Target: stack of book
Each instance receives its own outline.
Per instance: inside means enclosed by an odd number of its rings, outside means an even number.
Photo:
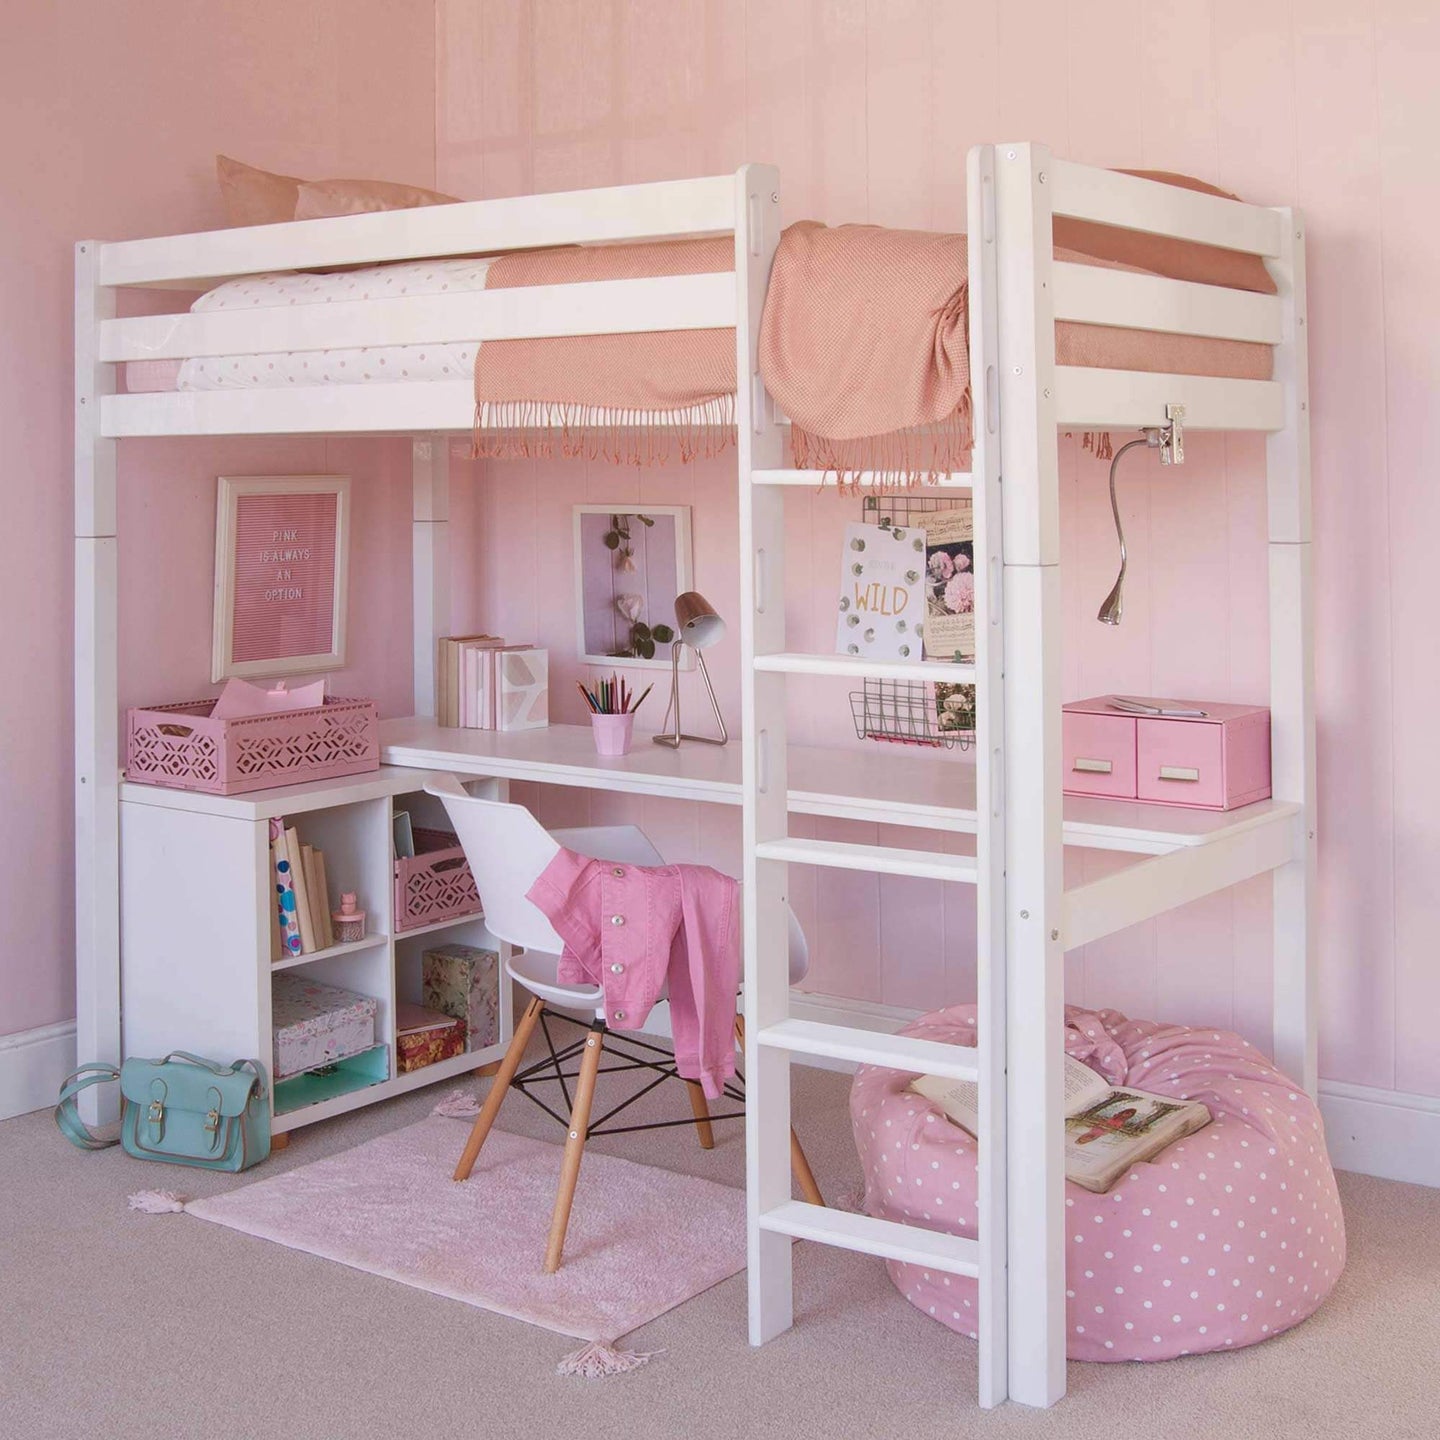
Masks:
[[[300,841],[296,830],[280,820],[271,821],[271,862],[276,902],[271,913],[271,960],[276,961],[329,948],[335,941],[324,852]]]
[[[436,677],[436,716],[439,724],[450,727],[501,730],[540,729],[548,724],[548,651],[529,644],[508,645],[501,637],[486,635],[443,637],[438,642]]]

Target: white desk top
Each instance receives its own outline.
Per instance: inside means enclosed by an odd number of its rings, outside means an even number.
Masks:
[[[560,725],[532,731],[502,732],[439,727],[430,717],[408,717],[380,722],[381,760],[390,765],[734,805],[741,804],[741,750],[738,740],[724,747],[690,743],[675,751],[639,737],[629,756],[598,757],[589,727]],[[789,747],[789,807],[792,812],[965,833],[976,831],[974,756],[958,751],[922,753],[910,747],[858,742],[854,748]],[[1297,805],[1266,800],[1229,813],[1069,796],[1064,801],[1064,835],[1069,845],[1152,854],[1198,845],[1293,816]]]

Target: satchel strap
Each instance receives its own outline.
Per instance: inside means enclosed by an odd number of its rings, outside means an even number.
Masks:
[[[65,1137],[78,1148],[94,1151],[110,1147],[118,1143],[118,1137],[105,1139],[97,1135],[84,1124],[78,1113],[77,1097],[84,1090],[97,1084],[118,1080],[120,1071],[107,1064],[93,1063],[80,1067],[63,1082],[54,1115],[57,1126]]]
[[[258,1060],[253,1059],[237,1060],[227,1066],[204,1058],[189,1052],[175,1050],[170,1052],[158,1063],[165,1064],[171,1060],[178,1059],[186,1061],[221,1077],[229,1076],[240,1070],[250,1069],[260,1083],[260,1094],[263,1098],[265,1091],[265,1073]]]

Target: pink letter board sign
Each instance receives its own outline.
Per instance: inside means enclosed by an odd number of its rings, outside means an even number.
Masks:
[[[343,666],[348,516],[348,478],[323,477],[221,477],[217,526],[216,603],[212,677],[297,674]]]

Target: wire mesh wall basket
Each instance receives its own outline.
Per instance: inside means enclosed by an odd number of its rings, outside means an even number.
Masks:
[[[968,749],[975,736],[975,687],[941,682],[864,680],[862,690],[850,692],[849,701],[858,738],[932,747]],[[924,514],[956,509],[956,500],[935,495],[899,494],[864,497],[863,510],[864,521],[886,528],[897,525],[924,528]]]

